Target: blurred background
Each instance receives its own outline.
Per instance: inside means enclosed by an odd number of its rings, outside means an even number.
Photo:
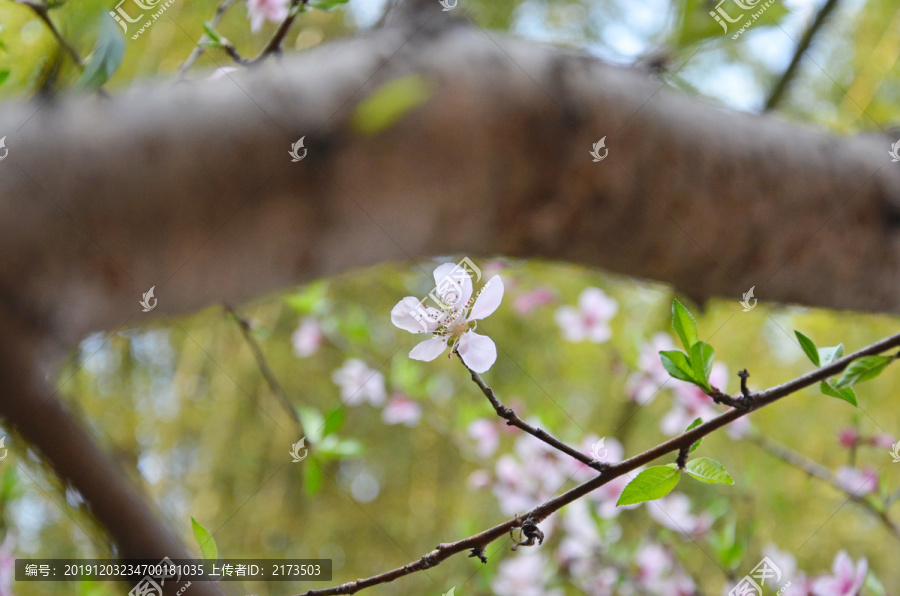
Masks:
[[[419,339],[391,325],[390,310],[403,296],[425,297],[434,284],[430,269],[389,264],[292,289],[234,309],[251,327],[248,341],[237,318],[218,306],[188,317],[85,338],[58,373],[59,395],[152,498],[161,514],[194,548],[190,516],[214,533],[221,557],[333,559],[335,584],[402,566],[434,548],[499,523],[584,479],[585,473],[497,422],[487,401],[455,358],[422,363],[406,356]],[[721,460],[735,479],[734,487],[683,482],[666,502],[617,511],[613,493],[594,496],[544,522],[545,545],[512,553],[509,540],[490,545],[487,564],[457,556],[437,568],[364,592],[374,594],[541,594],[724,594],[767,553],[792,577],[793,586],[828,573],[842,550],[869,569],[863,594],[900,593],[900,570],[892,564],[900,537],[879,514],[897,519],[900,470],[887,453],[900,432],[896,401],[900,378],[892,371],[858,389],[860,409],[809,389],[750,416],[752,425],[706,438],[697,454]],[[603,436],[610,459],[637,454],[718,409],[660,373],[656,354],[670,339],[670,288],[556,263],[475,259],[486,276],[501,275],[507,291],[499,310],[478,325],[498,346],[498,361],[483,377],[505,404],[586,453]],[[705,0],[564,1],[461,0],[456,15],[515,37],[566,46],[616,64],[656,65],[670,85],[735,110],[760,111],[821,2],[777,0],[737,41],[721,33]],[[842,0],[818,35],[779,108],[783,116],[845,134],[889,129],[899,116],[900,5],[886,0]],[[77,491],[66,489],[12,432],[3,430],[8,457],[0,463],[0,502],[4,539],[0,548],[0,594],[125,594],[121,586],[103,583],[12,583],[10,562],[15,558],[113,557],[104,533],[84,509]],[[798,328],[823,347],[843,343],[849,352],[897,331],[895,318],[773,306],[761,303],[746,313],[737,299],[698,306],[682,298],[698,319],[702,337],[716,347],[721,390],[739,390],[738,369],[749,369],[751,388],[769,387],[811,369],[792,333]],[[40,93],[77,93],[77,69],[32,10],[9,0],[0,0],[0,97],[21,98]],[[142,79],[172,79],[215,11],[216,1],[178,0],[137,40],[126,39],[124,60],[105,87],[114,94]],[[285,46],[298,52],[375,26],[390,3],[375,0],[351,0],[301,14]],[[63,37],[85,57],[97,42],[100,19],[113,4],[85,0],[57,5],[50,14]],[[255,55],[277,26],[266,21],[254,33],[245,3],[236,3],[216,28],[246,55]],[[820,463],[863,496],[856,503],[843,491],[772,455],[780,445]],[[324,584],[224,584],[229,594],[295,594]],[[578,311],[609,331],[599,340],[581,339],[564,314]],[[221,50],[213,49],[193,67],[187,78],[203,78],[231,63]],[[303,424],[301,429],[263,376],[255,344]],[[304,435],[312,445],[308,460],[292,464],[288,451]],[[582,292],[599,288],[603,298],[589,306]],[[760,434],[779,445],[760,444]]]

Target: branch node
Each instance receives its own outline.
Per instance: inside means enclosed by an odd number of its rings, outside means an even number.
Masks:
[[[741,392],[744,397],[749,399],[751,394],[747,386],[747,380],[750,376],[749,372],[745,368],[737,373],[741,380]]]
[[[538,545],[542,544],[544,537],[543,533],[532,519],[528,518],[523,523],[521,527],[522,540],[517,540],[514,534],[515,527],[510,529],[510,536],[514,543],[512,550],[517,550],[518,546],[534,546],[536,540]]]
[[[470,552],[467,558],[478,558],[483,564],[487,564],[487,558],[484,551],[484,546],[480,546],[476,547],[473,547]]]

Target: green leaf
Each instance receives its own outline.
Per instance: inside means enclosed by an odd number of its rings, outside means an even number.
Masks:
[[[324,475],[320,463],[313,457],[308,460],[308,464],[303,466],[304,480],[304,492],[306,496],[311,497],[318,493],[322,486]]]
[[[696,384],[698,383],[694,375],[692,365],[687,355],[680,351],[675,350],[669,351],[659,351],[662,364],[668,373],[674,378]]]
[[[819,348],[818,353],[821,366],[826,366],[830,364],[834,361],[842,357],[844,353],[844,347],[842,343],[837,346],[831,347]]]
[[[322,437],[330,435],[340,430],[343,425],[345,418],[345,410],[341,407],[337,407],[329,412],[326,416],[322,433]]]
[[[685,470],[689,475],[698,480],[705,483],[716,484],[733,485],[734,481],[720,462],[706,457],[702,457],[687,462],[685,466]]]
[[[691,346],[690,362],[696,378],[703,381],[702,386],[708,390],[712,390],[708,381],[712,366],[715,352],[712,346],[704,342],[697,342]]]
[[[692,346],[699,341],[697,324],[695,320],[688,310],[676,299],[673,302],[672,312],[673,316],[672,324],[676,333],[680,339],[686,351],[690,351]]]
[[[0,85],[2,85],[9,76],[10,74],[10,70],[6,69],[8,70],[0,70]]]
[[[212,24],[208,22],[204,22],[203,27],[204,32],[210,41],[205,44],[211,47],[222,47],[222,39],[220,35],[215,30]]]
[[[818,367],[820,366],[820,359],[818,350],[813,341],[801,332],[795,330],[795,335],[796,335],[801,347],[806,355],[813,364]]]
[[[325,418],[319,410],[311,407],[298,407],[297,412],[301,422],[307,441],[313,445],[317,445],[322,439],[324,435],[324,429],[326,422]]]
[[[328,11],[333,9],[348,2],[348,0],[312,0],[308,3],[313,7],[322,10]]]
[[[305,12],[306,6],[304,2],[299,2],[293,5],[289,11],[288,18],[292,18],[301,12]],[[348,0],[342,0],[344,1],[339,3],[346,3]],[[327,8],[322,10],[328,10]]]
[[[664,465],[666,466],[654,466],[647,469],[642,472],[626,486],[617,502],[617,506],[630,505],[662,498],[672,491],[678,484],[680,477],[680,471],[674,466]]]
[[[328,281],[318,281],[309,284],[296,293],[285,297],[285,301],[297,311],[302,314],[319,314],[324,310],[328,287]]]
[[[823,394],[846,401],[854,406],[858,406],[856,395],[854,390],[849,387],[839,388],[835,386],[833,380],[829,380],[820,382],[820,390]]]
[[[88,59],[77,85],[79,88],[93,91],[102,87],[116,71],[121,63],[124,54],[125,42],[117,25],[105,12],[101,17],[100,29],[93,52]]]
[[[213,536],[195,519],[191,517],[194,536],[198,543],[204,559],[216,561],[218,557],[217,547]]]
[[[689,431],[703,423],[702,418],[698,417],[685,429],[685,433]],[[703,439],[701,438],[694,443],[690,448],[689,453],[693,453],[700,445]]]
[[[399,119],[429,99],[431,95],[431,85],[428,79],[421,75],[409,75],[395,79],[384,84],[373,92],[357,106],[351,118],[351,126],[356,132],[366,135],[373,135],[383,131],[395,124]]]
[[[842,375],[837,381],[835,385],[838,388],[849,387],[875,378],[881,374],[884,370],[894,359],[886,356],[866,356],[855,360],[845,369]]]
[[[357,457],[365,452],[365,446],[359,441],[352,439],[340,439],[335,435],[329,435],[323,439],[316,449],[317,453],[324,459],[336,459],[353,457]]]

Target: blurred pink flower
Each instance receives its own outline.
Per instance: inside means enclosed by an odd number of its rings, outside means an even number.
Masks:
[[[675,402],[672,408],[663,418],[661,422],[661,431],[670,436],[682,433],[686,427],[698,417],[706,421],[718,415],[718,412],[715,407],[715,402],[698,387],[689,383],[673,379],[670,383],[674,390]],[[714,363],[709,378],[710,384],[723,390],[727,382],[728,371],[727,366],[722,363]]]
[[[817,596],[856,596],[862,587],[868,570],[868,564],[865,558],[860,559],[854,568],[853,562],[845,551],[840,551],[836,556],[833,562],[831,576],[822,576],[812,581],[812,595]]]
[[[664,368],[660,359],[659,352],[674,349],[674,345],[669,334],[659,332],[641,346],[638,361],[638,370],[629,377],[626,390],[630,398],[643,405],[652,402],[661,388],[673,380]]]
[[[334,371],[332,375],[333,382],[341,388],[341,401],[349,406],[357,406],[367,401],[374,406],[380,406],[386,401],[386,393],[384,376],[379,372],[369,368],[363,361],[356,359],[348,359],[341,368]]]
[[[497,573],[491,584],[491,588],[496,596],[563,596],[563,592],[556,589],[548,589],[547,584],[550,574],[547,568],[547,561],[543,554],[536,549],[524,548],[516,555],[505,559],[500,562]]]
[[[888,449],[892,449],[894,444],[897,440],[894,436],[887,434],[878,434],[871,437],[868,441],[871,445]]]
[[[712,516],[705,512],[695,515],[690,513],[691,505],[689,497],[685,494],[676,492],[654,501],[649,501],[645,503],[649,516],[662,526],[678,532],[686,536],[696,536],[704,534],[711,527],[713,520]]]
[[[695,593],[695,587],[692,580],[680,569],[676,569],[674,558],[670,552],[660,545],[655,543],[647,543],[642,546],[635,555],[635,561],[638,567],[637,585],[651,593],[663,596],[688,596]]]
[[[298,358],[305,358],[316,353],[322,344],[324,337],[320,325],[315,317],[305,317],[292,335],[292,341],[294,353]]]
[[[846,448],[850,448],[856,445],[859,439],[859,435],[855,428],[843,428],[839,433],[839,440],[841,445]]]
[[[494,276],[486,283],[472,304],[473,287],[471,277],[465,269],[454,263],[446,263],[436,268],[433,273],[436,284],[436,293],[443,304],[441,310],[424,306],[414,297],[405,297],[391,310],[391,320],[395,326],[411,333],[432,332],[432,337],[420,343],[410,351],[409,357],[416,360],[432,361],[445,351],[448,346],[458,352],[466,366],[476,373],[484,373],[495,363],[497,354],[496,346],[491,339],[474,331],[475,321],[486,318],[498,308],[503,298],[504,288],[503,282],[499,276]]]
[[[544,287],[538,287],[519,296],[514,303],[514,307],[517,313],[521,315],[526,315],[539,306],[543,306],[551,304],[555,301],[555,294],[550,288]]]
[[[565,339],[571,342],[578,342],[588,340],[595,343],[603,343],[611,337],[611,330],[607,324],[617,312],[618,306],[615,300],[607,296],[601,289],[592,287],[584,290],[579,297],[578,307],[563,306],[558,309],[555,317]]]
[[[421,417],[421,407],[419,403],[405,396],[398,394],[390,399],[382,411],[382,420],[387,424],[403,424],[409,427],[414,427],[418,424]]]
[[[468,434],[476,443],[476,451],[479,456],[483,458],[491,457],[495,452],[499,445],[500,435],[497,421],[492,419],[480,418],[473,421],[468,427]]]
[[[839,469],[836,475],[836,481],[844,490],[856,496],[864,496],[872,493],[876,491],[878,486],[878,479],[876,470],[869,466],[866,466],[861,469],[850,466],[844,466]]]
[[[289,0],[247,0],[248,15],[251,23],[251,31],[255,33],[262,27],[263,23],[267,20],[274,23],[279,23],[287,18],[289,11]]]
[[[492,479],[489,472],[485,470],[480,469],[472,472],[467,479],[467,483],[468,487],[474,490],[480,490],[488,487],[492,484]]]
[[[600,445],[601,438],[594,434],[590,434],[584,439],[579,447],[581,452],[594,459],[595,447],[600,461],[604,463],[619,463],[622,459],[624,450],[620,442],[614,438],[603,438]],[[567,465],[570,474],[575,481],[580,483],[588,480],[596,476],[598,472],[592,468],[576,460],[569,458]]]
[[[588,503],[582,499],[567,505],[562,512],[562,527],[564,535],[556,552],[558,562],[571,571],[573,575],[580,575],[586,572],[595,565],[594,556],[598,554],[602,544],[595,520],[591,515]]]

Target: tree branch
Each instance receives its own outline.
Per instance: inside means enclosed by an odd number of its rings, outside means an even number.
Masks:
[[[300,596],[324,596],[355,593],[366,588],[389,582],[412,573],[433,567],[453,555],[470,549],[473,554],[482,552],[486,546],[529,520],[534,523],[539,523],[564,506],[588,494],[612,480],[651,462],[666,454],[687,449],[698,440],[749,413],[843,371],[851,362],[859,357],[876,354],[900,345],[900,334],[896,334],[846,356],[812,372],[767,390],[751,394],[748,407],[734,408],[686,432],[640,454],[616,464],[612,464],[598,476],[534,508],[528,512],[482,532],[456,542],[437,545],[435,549],[416,561],[385,573],[330,588],[309,591]]]
[[[480,375],[468,368],[457,351],[454,351],[461,363],[470,374],[472,379],[488,399],[498,416],[506,421],[507,425],[516,427],[535,437],[543,442],[575,459],[589,467],[601,472],[608,468],[608,464],[599,462],[576,449],[557,439],[548,433],[525,422],[512,409],[505,406],[497,399],[493,390],[487,386]]]
[[[209,36],[204,32],[197,44],[192,50],[188,57],[179,69],[174,82],[178,82],[182,80],[188,71],[204,51],[203,43],[210,40]],[[222,0],[218,6],[214,14],[209,21],[211,28],[215,29],[226,11],[237,1],[235,0]]]
[[[813,38],[823,25],[826,19],[838,5],[839,0],[827,0],[820,10],[811,25],[806,30],[797,47],[789,65],[772,90],[763,111],[771,111],[776,107],[783,97],[786,89],[796,75],[802,57],[809,47]]]
[[[900,528],[895,521],[888,516],[886,509],[877,508],[867,499],[849,490],[838,482],[836,475],[828,468],[810,459],[805,456],[775,442],[762,435],[755,434],[749,437],[749,440],[770,454],[802,470],[811,476],[821,480],[838,490],[880,520],[887,530],[900,540]]]
[[[60,45],[71,57],[79,69],[84,70],[84,65],[78,53],[60,33],[50,18],[47,3],[30,0],[14,0],[17,2],[31,8],[40,19],[45,23]]]

